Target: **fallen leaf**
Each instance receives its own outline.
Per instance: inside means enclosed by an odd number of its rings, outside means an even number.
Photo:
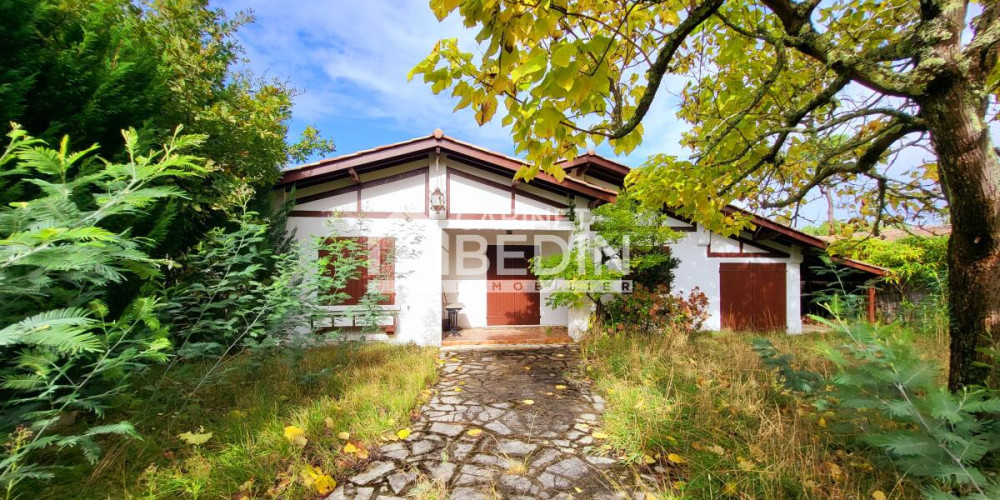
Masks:
[[[827,462],[826,465],[830,476],[835,480],[839,480],[842,476],[842,470],[838,464],[831,462]]]
[[[736,484],[732,482],[727,482],[724,486],[722,491],[724,495],[729,496],[736,496],[738,493],[738,488]]]
[[[284,427],[284,436],[286,440],[293,441],[296,437],[303,436],[306,432],[301,428],[293,425]]]
[[[329,494],[336,486],[336,481],[330,476],[324,473],[319,469],[310,465],[306,465],[302,475],[305,483],[307,487],[311,487],[316,490],[319,494],[324,495]]]
[[[336,488],[337,482],[330,475],[323,474],[316,479],[313,486],[320,495],[326,495],[332,492]]]
[[[345,441],[350,439],[350,433],[345,431],[343,431],[338,433],[337,437],[340,439]]]
[[[740,469],[745,471],[749,471],[753,469],[753,463],[747,460],[742,457],[737,457],[737,464]]]
[[[887,497],[885,493],[880,490],[877,490],[873,492],[871,496],[873,500],[886,500]]]
[[[718,445],[711,445],[706,449],[710,452],[721,456],[725,454],[725,449],[722,447]]]
[[[327,429],[331,429],[333,428],[335,424],[334,420],[330,417],[326,417],[324,420],[324,425]]]
[[[343,452],[347,454],[353,454],[358,452],[358,448],[354,445],[351,443],[347,443],[343,448]]]
[[[687,459],[686,459],[675,453],[670,453],[667,455],[667,459],[671,462],[677,464],[682,464],[687,462]]]
[[[643,455],[643,459],[646,464],[652,464],[656,462],[656,461],[652,456],[648,455]]]
[[[408,427],[403,429],[399,430],[396,434],[398,438],[404,440],[407,438],[411,435],[411,431]]]
[[[590,435],[595,439],[599,439],[603,440],[604,439],[608,439],[609,435],[604,432],[599,431],[595,431]]]
[[[482,429],[476,428],[474,428],[467,431],[467,434],[474,437],[479,435],[483,432]]]
[[[213,433],[210,432],[206,433],[198,433],[186,432],[178,435],[180,439],[188,444],[196,446],[203,444],[209,440],[213,437]]]
[[[827,425],[826,421],[824,417],[820,417],[818,421],[818,424],[821,428],[825,428]]]
[[[555,385],[555,389],[559,390],[563,390],[567,389],[567,386],[562,384],[558,384],[560,385]]]
[[[462,388],[460,387],[455,387],[454,389],[453,387],[453,392],[458,393],[462,392]]]
[[[534,403],[534,401],[530,399],[527,399],[522,401],[522,403],[526,405],[533,405]]]

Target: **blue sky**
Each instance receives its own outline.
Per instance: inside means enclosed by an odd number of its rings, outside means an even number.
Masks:
[[[502,153],[513,154],[513,144],[507,131],[497,122],[478,127],[468,109],[452,112],[455,102],[446,91],[436,97],[419,78],[407,83],[407,72],[426,55],[438,39],[458,37],[462,48],[475,49],[474,32],[464,28],[455,16],[439,23],[424,0],[299,0],[294,2],[275,0],[220,0],[212,3],[231,14],[241,10],[252,10],[257,21],[238,32],[251,68],[255,74],[284,80],[302,93],[296,98],[291,134],[294,139],[305,126],[313,125],[336,142],[338,155],[430,134],[436,128],[442,128],[446,134]],[[646,131],[643,144],[630,155],[616,160],[633,167],[640,165],[651,153],[665,153],[686,158],[686,150],[677,145],[687,125],[675,117],[683,79],[669,76],[643,123]],[[902,170],[927,156],[925,151],[913,149],[903,154],[892,168]],[[802,212],[808,219],[825,219],[825,203],[815,199]],[[852,209],[849,200],[837,200],[845,206],[838,209],[838,217],[850,217]],[[597,152],[612,156],[605,146]]]
[[[285,80],[303,93],[296,99],[292,129],[293,138],[306,125],[313,125],[337,143],[337,155],[429,134],[438,126],[448,135],[508,154],[513,153],[513,144],[507,131],[494,122],[479,128],[468,109],[452,112],[455,102],[447,91],[436,97],[419,78],[407,83],[407,72],[428,54],[437,39],[458,37],[465,48],[475,48],[474,33],[466,29],[453,17],[439,23],[424,0],[377,0],[373,1],[301,0],[293,2],[269,0],[223,0],[212,3],[232,14],[240,10],[252,10],[257,22],[241,29],[239,36],[255,73]],[[656,152],[684,154],[678,144],[683,127],[673,117],[674,96],[657,100],[656,107],[644,123],[647,133],[643,147],[620,161],[636,167],[650,154]]]

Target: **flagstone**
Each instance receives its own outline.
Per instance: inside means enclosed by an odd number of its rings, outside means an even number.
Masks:
[[[507,499],[632,498],[634,492],[651,491],[652,476],[636,473],[608,457],[594,455],[592,432],[599,430],[604,402],[583,379],[576,347],[561,347],[524,350],[442,352],[441,375],[429,401],[419,411],[420,417],[409,425],[413,432],[406,441],[386,443],[371,455],[377,459],[337,488],[327,500],[356,499],[373,500],[413,496],[417,484],[429,479],[445,486],[451,498],[466,500],[494,498],[498,495]]]

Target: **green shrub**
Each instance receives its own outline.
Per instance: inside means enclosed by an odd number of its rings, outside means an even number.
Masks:
[[[984,389],[967,389],[953,394],[941,383],[942,378],[937,364],[920,356],[914,348],[914,341],[897,325],[874,325],[864,322],[848,323],[831,323],[847,340],[841,344],[821,346],[821,352],[836,365],[838,372],[827,380],[810,371],[794,369],[792,356],[782,355],[766,340],[754,339],[754,348],[768,367],[776,370],[785,387],[809,399],[820,409],[834,408],[847,435],[857,436],[861,443],[880,449],[891,463],[903,473],[921,480],[928,498],[1000,498],[997,453],[1000,448],[1000,392]]]
[[[140,216],[158,201],[184,196],[178,189],[159,185],[163,179],[196,176],[204,172],[197,159],[180,153],[200,143],[203,137],[175,135],[162,150],[141,154],[135,131],[124,132],[127,162],[121,163],[100,162],[90,154],[94,149],[70,153],[65,138],[57,151],[46,146],[15,126],[7,148],[0,156],[0,184],[21,194],[20,200],[0,208],[0,379],[5,403],[0,414],[0,428],[9,435],[0,462],[0,482],[9,490],[23,479],[49,477],[52,471],[32,461],[32,454],[46,448],[79,448],[87,459],[95,462],[101,452],[94,437],[106,433],[133,434],[132,426],[125,422],[81,428],[80,432],[61,434],[78,415],[102,415],[111,399],[124,391],[130,378],[152,362],[163,361],[170,343],[156,315],[159,299],[142,295],[116,315],[101,300],[109,288],[132,275],[148,280],[156,278],[163,262],[146,255],[146,241],[127,232],[112,232],[108,227]]]
[[[999,498],[1000,494],[995,453],[1000,447],[1000,393],[985,389],[965,389],[958,393],[951,393],[942,385],[938,365],[917,355],[913,347],[913,342],[896,327],[859,323],[839,328],[850,341],[825,350],[827,357],[836,363],[840,371],[830,380],[834,386],[833,396],[862,434],[861,440],[883,450],[896,466],[905,473],[925,480],[929,498],[951,498],[956,495],[969,495],[975,498]]]

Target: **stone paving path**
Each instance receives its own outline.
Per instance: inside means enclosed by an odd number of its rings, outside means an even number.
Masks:
[[[635,471],[602,454],[599,426],[604,401],[585,384],[574,382],[569,375],[580,372],[576,347],[565,346],[524,350],[442,351],[441,377],[430,400],[420,409],[420,418],[411,425],[412,433],[407,439],[387,444],[371,454],[373,461],[330,495],[327,500],[354,499],[388,500],[398,498],[505,499],[633,498],[642,499],[655,478]]]

